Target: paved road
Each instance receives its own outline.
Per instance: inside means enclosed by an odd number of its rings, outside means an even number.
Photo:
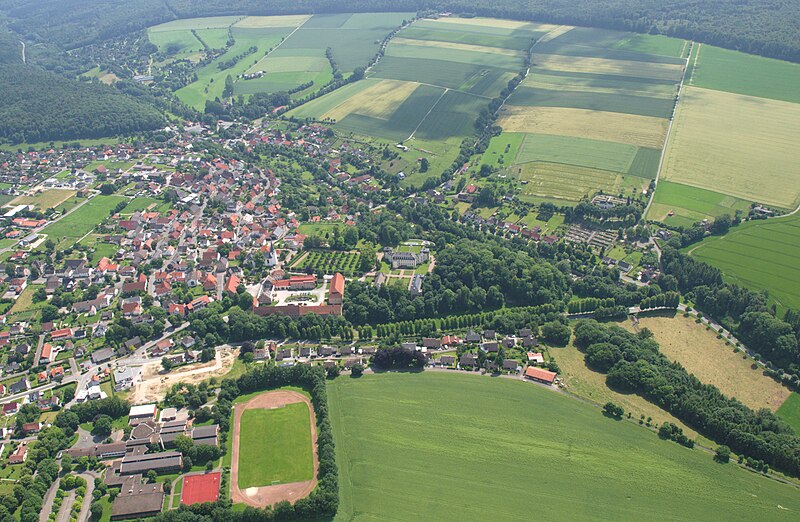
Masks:
[[[58,486],[59,481],[56,479],[46,493],[44,499],[40,513],[40,517],[39,518],[40,522],[47,522],[52,509],[53,504]]]
[[[81,510],[78,516],[78,522],[88,522],[90,515],[90,509],[93,498],[92,493],[94,489],[94,482],[95,476],[87,472],[83,473],[79,475],[86,480],[86,489]]]
[[[45,338],[45,334],[44,333],[39,336],[36,350],[32,365],[35,367],[39,365],[40,360],[44,342]]]

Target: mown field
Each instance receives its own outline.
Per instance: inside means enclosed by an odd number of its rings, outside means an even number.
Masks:
[[[634,328],[630,321],[625,321],[624,326],[632,331],[640,331],[645,328],[649,329],[660,346],[660,351],[670,359],[678,362],[704,383],[713,384],[729,397],[734,397],[752,409],[767,408],[775,412],[790,396],[790,390],[769,377],[763,375],[763,368],[752,369],[752,359],[744,357],[742,353],[735,353],[733,347],[728,345],[703,325],[695,322],[695,319],[677,315],[673,317],[640,317],[638,328]]]
[[[73,241],[88,233],[103,220],[109,217],[111,212],[117,204],[128,199],[121,196],[112,195],[108,196],[99,195],[94,197],[79,208],[55,223],[46,226],[41,233],[46,235],[62,248],[67,246],[64,242]]]
[[[340,490],[339,520],[391,519],[403,512],[403,519],[476,520],[490,517],[497,520],[532,519],[532,513],[569,514],[569,518],[582,520],[747,518],[756,517],[761,520],[788,519],[800,508],[800,500],[794,488],[751,474],[732,465],[718,465],[705,451],[683,449],[632,423],[608,420],[596,408],[530,383],[470,375],[427,372],[420,374],[369,375],[359,379],[339,378],[329,385],[329,402],[336,445]]]
[[[800,214],[789,217],[748,222],[732,229],[724,236],[711,237],[696,245],[690,246],[687,250],[694,257],[721,269],[728,280],[742,285],[756,291],[767,290],[771,298],[782,308],[800,308],[800,265],[797,261],[800,257]]]
[[[48,189],[32,196],[19,196],[8,204],[12,206],[19,205],[34,205],[38,211],[44,211],[51,208],[54,208],[76,194],[76,191],[68,189]]]
[[[735,216],[737,210],[746,215],[750,207],[750,202],[717,192],[666,181],[660,181],[648,214],[648,218],[664,222],[672,225],[689,227],[696,222],[715,217],[724,214]],[[668,214],[672,212],[672,217]]]
[[[312,441],[310,429],[310,419],[308,407],[305,403],[292,403],[276,409],[248,409],[243,412],[241,420],[241,432],[239,454],[239,467],[238,484],[240,488],[268,486],[277,483],[288,483],[312,480],[314,470]]]
[[[800,394],[796,393],[792,393],[777,411],[778,416],[791,425],[797,433],[800,433]]]
[[[559,31],[544,38],[533,48],[533,68],[500,111],[498,122],[505,132],[497,140],[502,142],[506,133],[525,134],[515,158],[503,153],[502,163],[496,150],[489,150],[481,161],[500,167],[505,166],[526,182],[521,195],[533,202],[550,198],[562,204],[576,201],[597,191],[639,195],[656,176],[661,152],[689,46],[682,40],[597,29],[561,27]],[[543,162],[556,165],[543,169],[528,162]]]

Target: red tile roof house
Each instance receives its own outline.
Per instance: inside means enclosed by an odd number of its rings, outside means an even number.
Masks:
[[[8,458],[8,464],[14,465],[15,464],[20,464],[24,463],[27,457],[27,446],[24,444],[18,447]]]
[[[41,354],[40,359],[40,363],[45,364],[51,362],[54,358],[55,354],[51,343],[44,343]]]
[[[4,415],[11,415],[16,414],[19,410],[20,406],[18,402],[11,402],[9,403],[3,404],[2,410]]]
[[[64,328],[62,329],[56,330],[51,333],[51,340],[56,341],[65,340],[73,337],[73,330],[70,328]]]
[[[529,366],[525,373],[525,377],[535,381],[544,383],[549,385],[553,383],[557,374],[554,372],[535,367]]]

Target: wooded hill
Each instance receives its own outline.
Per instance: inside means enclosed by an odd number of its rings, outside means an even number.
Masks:
[[[11,34],[0,31],[0,90],[3,102],[0,106],[0,139],[13,143],[104,137],[155,129],[164,125],[165,120],[162,114],[152,106],[104,85],[85,83],[69,79],[31,64],[22,64],[21,44]]]
[[[7,0],[0,5],[0,10],[8,15],[13,29],[33,40],[51,42],[66,48],[74,48],[174,19],[219,15],[248,14],[258,15],[304,13],[385,11],[419,11],[428,9],[501,17],[645,32],[656,32],[756,54],[800,62],[800,3],[792,0],[644,0],[298,0],[291,2],[272,0],[92,0]]]

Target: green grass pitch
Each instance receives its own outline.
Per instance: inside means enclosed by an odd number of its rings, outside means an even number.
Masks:
[[[275,483],[288,483],[305,481],[313,479],[313,452],[310,428],[310,415],[306,403],[293,403],[277,409],[249,409],[244,411],[241,418],[241,430],[239,454],[239,474],[238,483],[240,488],[269,486]]]

